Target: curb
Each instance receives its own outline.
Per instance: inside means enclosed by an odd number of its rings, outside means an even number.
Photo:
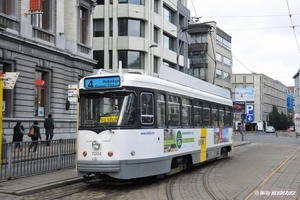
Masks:
[[[11,194],[17,195],[19,196],[26,195],[34,193],[43,191],[44,190],[55,189],[59,187],[65,186],[77,183],[83,182],[85,180],[81,177],[77,178],[73,178],[61,181],[51,183],[43,185],[38,186],[34,186],[34,187],[21,190],[8,193]]]
[[[234,147],[246,145],[252,143],[249,141],[244,141],[243,143],[237,144],[234,143]]]

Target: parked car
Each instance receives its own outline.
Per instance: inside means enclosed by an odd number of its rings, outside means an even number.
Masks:
[[[293,126],[291,126],[289,127],[290,131],[295,131],[295,127]]]
[[[267,126],[266,129],[266,133],[275,133],[275,128],[272,126]]]

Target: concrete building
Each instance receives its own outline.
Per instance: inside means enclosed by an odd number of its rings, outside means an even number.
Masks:
[[[231,41],[231,36],[230,36],[219,28],[217,27],[216,22],[212,22],[196,23],[191,22],[189,26],[188,31],[191,37],[189,43],[189,51],[190,67],[189,74],[200,79],[221,87],[222,87],[231,91],[232,85],[231,81],[232,73],[232,64]]]
[[[75,138],[74,133],[76,129],[76,104],[72,103],[69,111],[65,109],[65,105],[68,94],[68,85],[72,85],[77,84],[80,78],[93,72],[93,68],[96,63],[93,59],[92,42],[92,14],[94,7],[94,1],[90,0],[68,0],[64,1],[56,0],[0,0],[0,69],[2,74],[9,72],[19,72],[19,76],[15,85],[14,89],[5,89],[2,103],[3,113],[3,134],[7,141],[11,141],[13,129],[17,121],[21,121],[27,131],[34,121],[38,121],[40,126],[43,127],[43,120],[51,112],[57,127],[55,134],[54,139],[63,138]],[[44,140],[44,127],[41,130]],[[28,141],[28,136],[23,138]]]
[[[139,0],[98,0],[93,17],[93,39],[94,59],[98,61],[95,71],[102,68],[117,71],[120,60],[122,63],[123,72],[140,72],[156,76],[161,65],[165,65],[170,67],[187,73],[188,61],[187,51],[188,47],[187,38],[185,34],[186,29],[190,15],[190,11],[186,8],[187,0],[155,0],[151,1]]]
[[[269,114],[272,110],[273,104],[278,108],[278,112],[287,115],[287,101],[286,86],[279,81],[271,78],[263,74],[259,73],[254,73],[250,74],[244,73],[246,74],[233,74],[232,85],[232,93],[233,101],[245,101],[246,105],[250,105],[251,109],[253,109],[253,115],[246,117],[247,123],[246,130],[254,130],[256,123],[258,126],[258,130],[263,130],[264,126],[268,125],[269,118]],[[241,115],[236,116],[236,120],[241,121]]]
[[[294,109],[295,113],[300,113],[300,75],[299,77],[300,71],[300,67],[297,72],[293,77],[295,85],[294,83]]]

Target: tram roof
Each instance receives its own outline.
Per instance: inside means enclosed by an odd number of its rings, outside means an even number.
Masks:
[[[122,84],[122,86],[131,86],[151,89],[165,91],[176,94],[183,95],[190,97],[202,99],[208,101],[219,103],[221,104],[232,105],[232,101],[230,99],[216,95],[192,88],[160,78],[146,75],[132,74],[124,74]]]

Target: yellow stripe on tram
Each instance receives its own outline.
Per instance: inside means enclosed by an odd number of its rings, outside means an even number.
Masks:
[[[206,141],[207,135],[207,128],[202,128],[201,131],[201,147],[200,151],[201,149],[200,154],[200,162],[203,162],[207,160],[206,154],[207,152],[207,139]]]

